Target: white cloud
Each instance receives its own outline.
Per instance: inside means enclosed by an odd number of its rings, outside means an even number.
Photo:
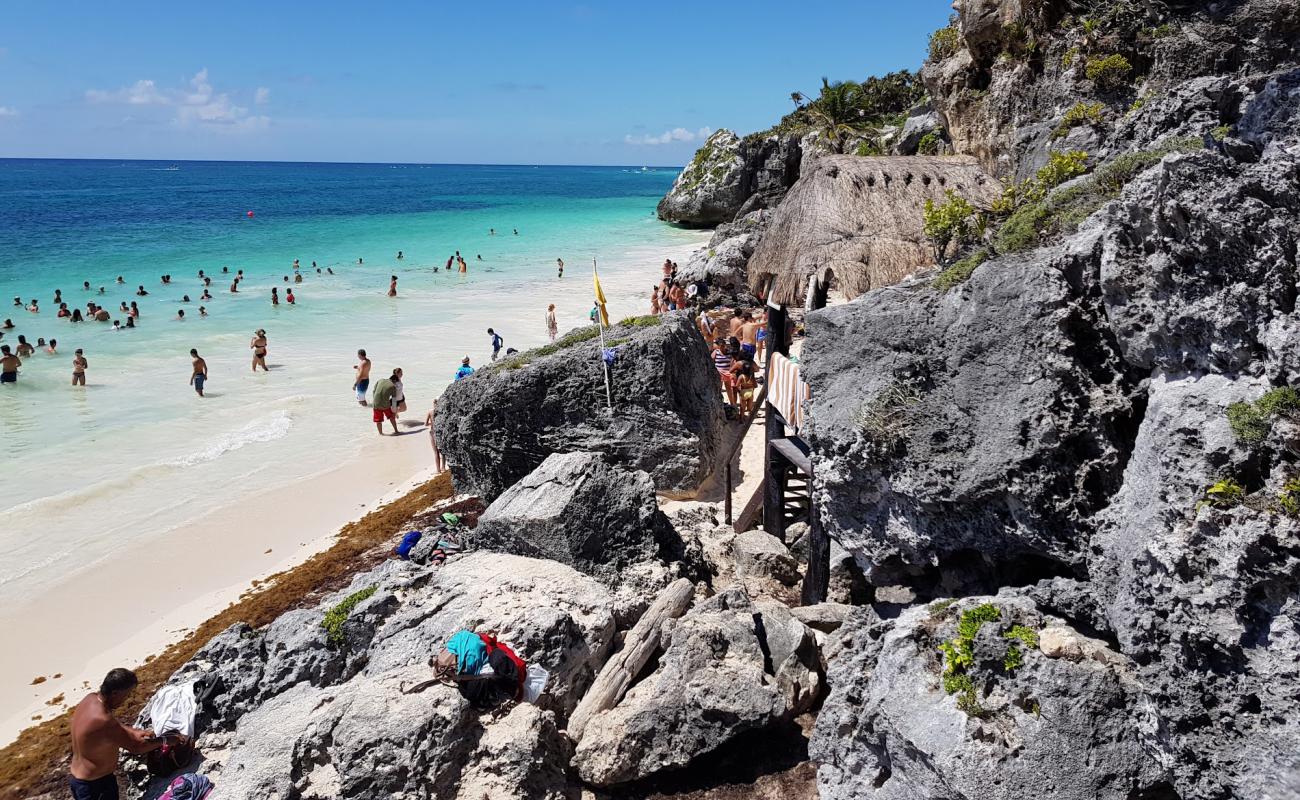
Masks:
[[[692,131],[681,127],[677,127],[656,136],[647,134],[641,135],[626,134],[624,138],[624,143],[629,145],[648,146],[654,146],[678,142],[691,142],[707,139],[713,132],[711,128],[703,127],[696,131]]]
[[[86,90],[85,97],[88,102],[100,104],[120,104],[174,108],[173,124],[183,127],[199,125],[237,130],[246,130],[264,127],[270,122],[268,117],[249,114],[248,108],[235,104],[228,93],[215,91],[209,79],[208,71],[205,67],[191,78],[187,87],[172,89],[161,88],[152,80],[139,80],[131,86],[115,90]],[[259,89],[255,95],[256,102],[264,102],[270,90]]]
[[[0,106],[0,118],[11,118],[20,116],[20,112],[14,108],[6,106]]]
[[[254,99],[255,104],[259,105],[263,105],[269,102],[270,93],[270,89],[266,87],[258,87],[255,92]]]

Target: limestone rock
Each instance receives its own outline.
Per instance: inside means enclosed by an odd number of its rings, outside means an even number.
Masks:
[[[833,602],[825,602],[815,605],[798,607],[790,609],[790,613],[797,619],[812,629],[828,633],[832,633],[843,625],[854,606]]]
[[[779,538],[761,530],[754,530],[738,534],[732,541],[732,553],[738,577],[770,578],[786,585],[793,585],[800,580],[799,564]]]
[[[562,339],[560,351],[544,355],[525,353],[449,385],[437,404],[436,435],[459,490],[492,500],[556,452],[585,451],[603,453],[627,469],[649,472],[659,492],[677,496],[689,496],[713,469],[725,422],[716,373],[703,340],[685,313],[667,314],[651,324],[615,325],[605,335],[618,353],[610,372],[614,411],[607,410],[598,343],[593,337],[575,344],[571,334]]]
[[[1043,616],[1030,601],[1005,594],[996,598],[970,598],[942,612],[919,605],[888,622],[857,611],[837,634],[842,641],[829,666],[830,694],[818,718],[809,752],[818,765],[818,787],[822,800],[916,800],[933,797],[965,797],[995,800],[1041,796],[1070,799],[1155,797],[1167,787],[1157,732],[1142,704],[1142,688],[1131,662],[1114,652],[1108,662],[1053,659],[1022,647],[1022,664],[1010,670],[1002,665],[1009,646],[1020,643],[1003,637],[1013,623],[1036,629],[1064,624]],[[955,637],[959,613],[986,601],[1000,610],[1000,620],[983,624],[972,648],[975,660],[966,669],[974,684],[977,716],[968,715],[944,689],[937,644]]]
[[[702,603],[673,624],[656,671],[633,686],[617,706],[592,717],[575,752],[574,764],[585,783],[603,787],[624,783],[688,764],[742,733],[763,728],[796,713],[819,680],[808,666],[812,634],[787,612],[757,609],[742,591],[732,589]],[[769,659],[764,648],[775,645]]]
[[[170,680],[219,679],[218,690],[199,718],[198,746],[205,758],[200,768],[230,797],[372,798],[510,797],[531,800],[556,800],[576,795],[564,769],[571,752],[555,720],[572,709],[608,655],[614,636],[612,596],[600,583],[559,563],[488,552],[476,552],[451,558],[442,568],[393,560],[355,578],[351,585],[317,607],[288,613],[262,632],[236,625],[216,638]],[[546,668],[552,677],[539,704],[507,708],[497,715],[478,713],[453,688],[433,683],[427,661],[454,631],[463,628],[495,632],[527,661]],[[332,652],[316,633],[325,612],[342,598],[369,585],[376,589],[369,599],[357,604],[343,626],[345,643]]]
[[[596,453],[552,453],[538,468],[506,490],[484,511],[475,528],[465,532],[466,543],[474,548],[554,560],[612,583],[632,564],[653,559],[665,561],[681,560],[684,545],[658,508],[651,476],[609,465]]]
[[[706,227],[730,222],[739,215],[756,209],[773,207],[798,177],[801,152],[798,138],[778,135],[740,139],[731,131],[723,129],[712,134],[701,147],[659,204],[657,212],[660,219],[689,226]]]

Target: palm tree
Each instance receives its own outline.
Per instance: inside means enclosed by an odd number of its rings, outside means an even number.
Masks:
[[[808,98],[801,92],[795,91],[790,94],[790,98],[796,107],[796,109],[802,108],[804,103]]]
[[[838,81],[833,84],[824,76],[820,96],[806,107],[812,125],[835,153],[843,153],[846,142],[851,135],[869,127],[866,120],[861,85],[851,81]]]

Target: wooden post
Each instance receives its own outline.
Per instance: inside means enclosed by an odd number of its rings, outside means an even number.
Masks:
[[[784,458],[770,447],[772,441],[785,436],[784,425],[774,406],[768,405],[765,416],[764,473],[764,529],[784,541],[783,499],[786,467]],[[785,307],[768,302],[767,339],[770,363],[770,353],[778,353],[788,356],[790,345],[788,312]]]
[[[812,484],[810,475],[809,487],[810,491],[809,526],[809,547],[808,564],[801,591],[801,601],[804,606],[813,605],[826,601],[829,588],[830,552],[830,541],[822,525],[815,501],[812,497]]]
[[[733,479],[731,460],[729,457],[725,465],[725,489],[724,506],[725,522],[728,526],[733,524],[733,511],[732,507]]]
[[[585,727],[596,714],[614,707],[622,698],[631,683],[658,649],[662,624],[668,619],[683,616],[694,595],[694,584],[686,578],[679,578],[662,592],[629,632],[623,648],[606,663],[569,718],[567,729],[568,736],[575,743],[580,741]]]

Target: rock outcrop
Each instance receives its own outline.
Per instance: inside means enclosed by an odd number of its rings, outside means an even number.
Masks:
[[[913,605],[892,622],[861,618],[832,635],[828,698],[813,743],[823,797],[1056,796],[1193,799],[1300,796],[1300,727],[1275,711],[1300,703],[1300,498],[1295,496],[1297,283],[1300,272],[1300,73],[1296,72],[1298,17],[1271,0],[1223,4],[1113,4],[1087,20],[1066,20],[1063,2],[961,2],[955,48],[923,73],[955,147],[1009,178],[1033,176],[1051,149],[1086,149],[1091,163],[1131,171],[1062,226],[1043,218],[1029,243],[992,256],[953,288],[939,289],[928,275],[810,315],[802,365],[813,389],[808,428],[817,475],[813,493],[825,526],[855,558],[877,593],[900,586],[921,599],[968,596],[944,616]],[[1000,609],[1000,627],[980,629],[962,672],[977,688],[968,701],[933,648],[953,637],[952,615],[986,601]],[[1038,648],[1015,667],[1000,664],[1012,623],[1037,630]],[[1067,123],[1066,111],[1079,102],[1098,104],[1093,122]],[[1190,136],[1189,152],[1151,156],[1150,146]],[[1028,58],[1010,36],[1035,42]],[[1085,181],[1062,192],[1098,191]]]
[[[551,453],[581,451],[600,453],[627,469],[648,472],[659,492],[674,496],[690,496],[714,468],[725,422],[716,373],[702,338],[686,314],[677,313],[615,325],[606,332],[606,344],[617,354],[609,370],[613,409],[607,408],[601,356],[594,328],[573,331],[553,345],[515,356],[450,385],[437,403],[436,438],[450,466],[457,489],[491,500],[538,467]]]
[[[393,560],[355,578],[351,586],[314,609],[289,612],[261,631],[238,625],[221,634],[172,677],[173,683],[203,678],[218,686],[200,711],[198,745],[205,759],[200,767],[228,797],[390,797],[479,799],[483,796],[555,800],[577,795],[565,768],[572,748],[557,726],[557,716],[569,714],[607,656],[614,638],[613,597],[600,583],[561,564],[484,551],[455,558],[442,567],[425,567]],[[457,629],[495,630],[524,658],[551,671],[547,691],[539,705],[519,705],[496,717],[475,711],[453,687],[430,683],[429,659]],[[374,591],[347,613],[336,640],[321,626],[327,612],[358,591]]]
[[[598,787],[628,783],[666,770],[684,767],[744,733],[762,729],[806,709],[816,697],[820,686],[814,635],[784,608],[755,605],[744,592],[734,588],[698,605],[668,629],[666,646],[655,671],[633,686],[619,704],[590,718],[573,758],[582,780]]]
[[[696,227],[708,227],[730,222],[751,211],[774,206],[798,178],[801,153],[799,137],[775,135],[740,138],[731,131],[724,129],[713,133],[678,177],[670,190],[658,205],[657,213],[661,220]]]
[[[1042,614],[1030,600],[1009,595],[990,598],[969,598],[954,606],[915,607],[894,620],[883,621],[860,609],[836,635],[842,642],[827,675],[833,689],[819,716],[809,753],[819,763],[818,786],[821,800],[917,800],[934,797],[962,797],[998,800],[1039,796],[1077,800],[1124,800],[1170,796],[1163,766],[1167,759],[1156,720],[1149,714],[1135,664],[1102,642],[1081,635],[1061,621]],[[959,620],[986,602],[994,619],[983,623],[969,642],[969,663],[954,674],[970,681],[971,690],[945,691],[954,684],[936,648],[960,637]]]
[[[480,517],[476,526],[465,534],[466,543],[473,548],[553,560],[614,584],[631,565],[648,560],[679,561],[685,556],[683,543],[658,507],[653,482],[646,472],[633,472],[607,464],[600,456],[592,453],[553,453],[535,470],[501,494]]]

